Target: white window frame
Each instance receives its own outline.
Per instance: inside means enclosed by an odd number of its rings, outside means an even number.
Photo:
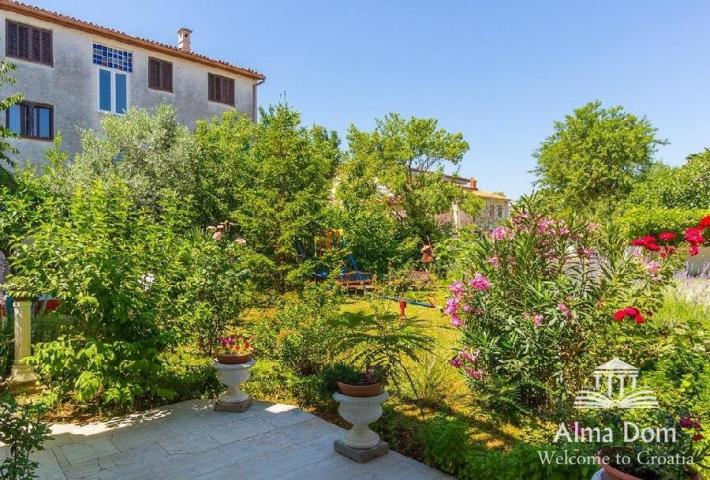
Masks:
[[[130,84],[130,72],[125,71],[99,65],[97,65],[96,76],[97,93],[96,102],[97,111],[100,113],[107,114],[123,115],[127,112],[131,105]],[[110,86],[111,90],[110,101],[111,107],[110,111],[101,109],[101,91],[100,82],[101,70],[107,70],[110,74]],[[122,74],[126,76],[126,112],[116,112],[116,74]]]

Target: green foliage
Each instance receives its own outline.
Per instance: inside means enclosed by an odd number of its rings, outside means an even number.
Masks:
[[[15,153],[16,149],[7,140],[16,136],[4,124],[0,126],[0,187],[5,186],[11,187],[14,183],[11,173],[7,167],[13,167],[15,162],[8,156],[8,153]],[[9,85],[13,85],[15,81],[11,74],[15,70],[15,65],[4,60],[0,60],[0,88]],[[0,115],[4,117],[7,110],[13,105],[23,100],[22,94],[14,94],[0,99]]]
[[[194,137],[187,128],[178,124],[174,107],[163,104],[152,114],[144,110],[131,109],[124,115],[108,115],[103,118],[101,131],[82,130],[81,143],[81,152],[76,155],[73,162],[62,170],[60,165],[55,165],[65,178],[64,185],[68,194],[78,188],[85,188],[98,179],[106,179],[114,175],[122,178],[139,204],[146,206],[152,211],[157,211],[166,192],[186,200],[192,197],[200,168]],[[185,202],[182,207],[188,209],[190,217],[195,215],[189,202]],[[200,217],[192,217],[198,222]]]
[[[18,405],[10,395],[0,395],[0,442],[9,453],[0,463],[0,477],[4,480],[27,480],[35,478],[35,473],[38,463],[29,459],[29,454],[34,450],[41,450],[43,442],[49,438],[50,430],[48,426],[38,421],[36,408]]]
[[[229,327],[235,327],[239,322],[239,316],[244,308],[257,300],[252,297],[258,287],[263,287],[271,265],[269,261],[246,246],[234,241],[227,234],[220,240],[213,240],[211,235],[196,230],[192,235],[187,237],[179,254],[180,270],[184,276],[178,285],[179,291],[174,301],[180,313],[177,322],[186,340],[194,340],[202,352],[207,355],[211,355],[218,339],[226,334]]]
[[[229,219],[235,223],[236,230],[258,252],[268,257],[274,264],[273,279],[275,287],[282,289],[291,284],[301,285],[305,276],[299,268],[302,261],[296,246],[301,244],[312,258],[315,238],[329,226],[325,224],[332,178],[340,156],[337,135],[318,126],[307,128],[301,125],[299,114],[286,105],[278,105],[261,112],[259,123],[254,123],[235,112],[226,112],[220,120],[198,123],[195,137],[201,152],[200,163],[204,173],[200,178],[200,192],[198,196],[202,216],[212,222]]]
[[[353,360],[360,368],[379,367],[384,377],[397,388],[406,378],[417,397],[416,387],[405,365],[405,361],[418,362],[420,355],[424,352],[431,353],[432,339],[425,331],[424,322],[415,318],[400,318],[381,302],[373,302],[373,315],[345,316],[340,319],[338,326],[340,334],[337,343],[338,350],[351,356]]]
[[[426,462],[462,480],[476,480],[486,478],[494,478],[506,480],[528,479],[545,480],[588,480],[598,468],[595,464],[578,466],[542,462],[539,452],[548,452],[553,455],[565,453],[560,446],[548,445],[517,445],[510,451],[487,450],[471,442],[469,432],[469,426],[466,422],[439,414],[427,423],[423,431],[425,449],[424,456]],[[581,450],[569,447],[569,456],[582,454],[593,455],[593,449]]]
[[[643,181],[634,186],[633,190],[624,204],[626,208],[641,205],[659,207],[667,209],[710,209],[710,191],[707,187],[710,183],[710,149],[706,149],[702,152],[688,156],[686,164],[676,167],[670,167],[662,164],[654,166]]]
[[[678,240],[682,239],[684,230],[690,226],[697,225],[701,218],[710,214],[710,207],[701,209],[668,208],[648,206],[635,206],[624,210],[615,221],[622,227],[627,238],[638,238],[645,235],[655,235],[659,233],[668,231],[676,233]]]
[[[308,375],[320,372],[325,367],[331,363],[334,357],[333,343],[337,335],[332,327],[339,310],[340,293],[337,287],[331,281],[318,284],[310,283],[297,298],[290,299],[283,304],[273,319],[261,318],[254,324],[253,332],[257,340],[256,346],[258,355],[279,360],[283,365],[300,375]]]
[[[522,198],[515,208],[511,220],[494,232],[492,237],[480,236],[472,239],[473,254],[469,259],[468,283],[459,282],[452,285],[453,296],[447,309],[455,321],[461,318],[464,349],[455,356],[473,389],[498,413],[506,415],[534,412],[552,414],[569,402],[589,370],[609,359],[609,351],[621,356],[628,349],[629,337],[647,334],[648,324],[636,325],[632,319],[616,323],[612,317],[617,309],[635,305],[647,319],[663,302],[662,292],[685,257],[680,253],[664,259],[656,253],[625,254],[628,242],[614,226],[606,228],[572,217],[566,220],[553,220],[543,215],[542,197]]]
[[[450,210],[453,202],[463,203],[463,190],[444,179],[443,168],[447,165],[458,165],[469,146],[460,133],[453,134],[439,127],[436,120],[416,118],[405,119],[396,114],[391,114],[378,121],[375,129],[371,132],[364,132],[351,125],[348,135],[349,155],[340,172],[337,183],[337,196],[344,211],[343,224],[347,233],[351,230],[359,233],[367,230],[373,215],[379,215],[381,219],[386,209],[395,214],[399,230],[392,232],[392,225],[388,226],[389,232],[375,231],[375,235],[382,237],[382,233],[393,234],[382,246],[379,255],[367,256],[373,248],[358,251],[380,271],[387,260],[399,260],[404,252],[398,244],[417,245],[428,238],[439,239],[441,226],[437,224],[436,215]]]
[[[637,117],[627,112],[620,106],[604,108],[598,100],[580,107],[562,121],[554,122],[554,133],[543,141],[535,153],[537,165],[533,172],[537,175],[536,185],[562,210],[590,213],[605,214],[612,210],[616,202],[625,198],[632,190],[638,180],[644,177],[654,162],[653,157],[658,146],[668,143],[656,137],[656,131],[647,119]]]

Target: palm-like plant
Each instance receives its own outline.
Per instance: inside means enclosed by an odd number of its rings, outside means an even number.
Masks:
[[[417,362],[422,353],[431,353],[432,338],[424,332],[425,323],[415,318],[401,318],[395,313],[389,312],[381,302],[372,302],[373,313],[369,315],[348,316],[341,319],[338,331],[343,333],[341,337],[336,343],[337,348],[351,357],[354,362],[364,368],[375,366],[379,367],[388,382],[397,388],[405,378],[411,386],[415,396],[418,397],[415,385],[405,365],[406,361]]]

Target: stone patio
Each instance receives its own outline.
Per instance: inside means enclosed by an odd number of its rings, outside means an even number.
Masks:
[[[189,401],[155,410],[132,415],[112,421],[82,425],[66,424],[53,425],[54,438],[45,444],[46,450],[34,454],[35,461],[40,462],[39,479],[246,479],[294,479],[363,480],[367,479],[442,480],[451,477],[405,456],[393,452],[361,465],[334,452],[332,442],[342,434],[342,429],[293,406],[256,401],[245,413],[216,412],[209,401]]]

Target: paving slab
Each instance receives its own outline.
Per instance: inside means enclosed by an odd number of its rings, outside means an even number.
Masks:
[[[39,463],[38,479],[53,480],[94,479],[102,480],[127,479],[170,480],[235,478],[249,480],[293,479],[326,480],[397,480],[442,480],[451,478],[432,468],[392,451],[361,465],[333,451],[333,442],[343,435],[342,429],[294,406],[255,401],[245,413],[214,411],[213,401],[193,400],[102,422],[96,422],[84,425],[52,424],[53,439],[47,442],[43,451],[33,453],[33,459]],[[6,454],[5,447],[0,446],[0,459]]]

